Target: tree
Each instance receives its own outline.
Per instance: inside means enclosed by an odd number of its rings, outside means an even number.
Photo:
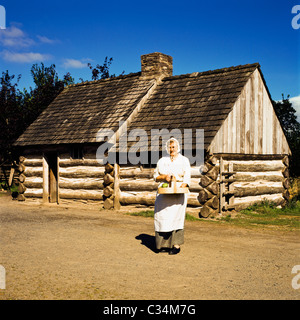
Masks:
[[[5,159],[11,161],[16,157],[16,151],[12,146],[13,143],[38,116],[56,97],[64,88],[65,86],[74,82],[74,80],[69,73],[65,74],[62,80],[58,78],[58,75],[55,69],[55,65],[46,68],[42,62],[41,65],[36,64],[32,66],[31,71],[35,87],[28,90],[24,89],[23,93],[17,88],[20,77],[18,75],[17,82],[13,83],[15,77],[14,75],[10,76],[8,71],[2,73],[2,77],[0,79],[0,128],[1,132],[0,139],[0,159],[2,163]]]
[[[11,145],[15,138],[20,132],[20,122],[19,118],[20,110],[20,101],[21,99],[19,91],[17,88],[21,75],[17,76],[17,81],[13,83],[15,76],[9,74],[8,69],[6,72],[2,72],[2,75],[0,79],[0,142],[0,161],[1,163],[7,159],[11,159]]]
[[[53,64],[49,67],[45,67],[43,63],[40,64],[42,65],[34,64],[31,69],[31,73],[35,86],[34,90],[30,87],[29,93],[26,89],[24,89],[22,103],[23,101],[24,118],[23,116],[24,129],[30,125],[38,116],[57,96],[67,85],[74,83],[74,79],[71,77],[70,73],[65,74],[62,80],[58,78],[58,75],[55,69],[55,65]]]
[[[96,80],[103,79],[111,78],[115,77],[115,74],[111,74],[110,76],[109,70],[110,66],[112,63],[113,59],[112,57],[108,59],[108,58],[106,55],[103,65],[101,65],[97,64],[95,68],[89,63],[87,64],[88,66],[92,72],[92,80]],[[123,71],[121,75],[125,74],[124,73],[124,71]]]
[[[283,93],[282,95],[282,101],[272,101],[275,111],[280,122],[288,142],[292,153],[290,164],[290,170],[291,176],[300,176],[300,161],[299,163],[300,155],[300,124],[297,120],[296,111],[292,106],[289,100],[289,94],[285,100]]]

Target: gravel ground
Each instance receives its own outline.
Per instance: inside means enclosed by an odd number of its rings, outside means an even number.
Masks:
[[[185,221],[185,242],[179,255],[171,256],[166,253],[156,253],[154,249],[154,241],[153,218],[127,216],[122,212],[101,210],[94,205],[80,204],[59,205],[53,204],[44,205],[33,201],[19,202],[2,195],[0,199],[1,244],[0,263],[6,269],[6,288],[0,291],[0,300],[17,299],[25,300],[64,299],[118,299],[122,300],[131,299],[145,300],[150,299],[200,299],[291,299],[300,300],[300,290],[292,288],[292,268],[296,265],[300,265],[300,255],[299,232],[258,228],[246,228],[211,223],[204,221]]]

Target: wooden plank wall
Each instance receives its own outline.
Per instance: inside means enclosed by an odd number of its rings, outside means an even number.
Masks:
[[[290,150],[282,129],[276,115],[260,74],[258,70],[255,70],[243,89],[239,98],[210,145],[210,153],[221,153],[256,154],[289,154]]]

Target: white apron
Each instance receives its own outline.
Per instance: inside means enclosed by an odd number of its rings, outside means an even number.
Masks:
[[[155,202],[154,215],[154,223],[155,231],[160,232],[167,232],[184,228],[185,215],[186,211],[187,201],[187,194],[159,194],[157,193]],[[158,175],[165,174],[175,175],[177,180],[176,184],[178,188],[184,183],[190,184],[190,166],[188,158],[184,157],[180,153],[177,158],[172,162],[170,157],[164,157],[159,160],[154,174],[154,180]]]

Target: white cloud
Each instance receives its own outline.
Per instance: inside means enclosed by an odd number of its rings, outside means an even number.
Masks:
[[[293,97],[288,100],[292,103],[292,107],[296,110],[296,114],[299,122],[300,122],[300,94],[299,96]]]
[[[27,47],[31,46],[35,44],[35,41],[26,35],[27,34],[20,29],[20,28],[15,25],[13,25],[5,29],[1,30],[0,31],[0,44],[4,46],[5,47]]]
[[[6,50],[1,52],[1,55],[5,61],[12,62],[23,63],[42,62],[51,58],[51,56],[47,54],[36,53],[32,52],[20,53],[11,52]]]
[[[58,42],[58,40],[49,39],[48,37],[44,36],[37,35],[37,37],[41,43],[49,44],[53,44]]]
[[[83,63],[81,60],[71,59],[65,59],[64,63],[63,64],[64,67],[67,68],[77,68],[77,69],[81,68],[85,68],[87,67],[87,63]]]

